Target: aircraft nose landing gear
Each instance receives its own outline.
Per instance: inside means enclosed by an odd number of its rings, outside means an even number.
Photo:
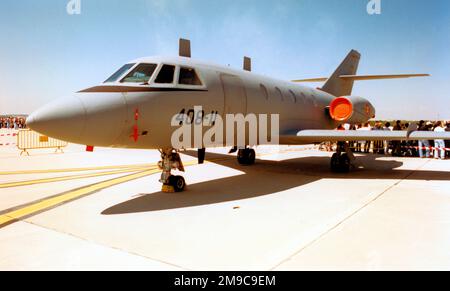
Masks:
[[[179,154],[173,149],[167,149],[165,150],[160,150],[161,156],[161,160],[158,164],[158,166],[162,171],[160,182],[163,183],[162,192],[171,193],[177,192],[181,192],[185,189],[186,185],[184,178],[181,176],[175,176],[171,174],[171,170],[178,170],[184,172],[184,167]]]

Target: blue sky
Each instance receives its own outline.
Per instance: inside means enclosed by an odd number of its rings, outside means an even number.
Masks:
[[[81,15],[68,15],[66,11],[67,0],[1,0],[0,8],[0,113],[29,113],[49,101],[103,81],[120,66],[129,60],[148,55],[177,55],[178,37],[184,37],[192,40],[193,57],[241,68],[242,56],[247,55],[253,57],[253,68],[255,72],[283,79],[329,76],[350,49],[356,49],[362,53],[359,74],[431,73],[433,78],[360,82],[355,86],[354,94],[369,98],[376,106],[379,118],[450,119],[450,0],[382,0],[382,14],[370,16],[366,11],[368,0],[103,0],[81,0]]]

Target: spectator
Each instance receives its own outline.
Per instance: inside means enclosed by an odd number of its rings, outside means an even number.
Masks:
[[[439,158],[443,160],[445,159],[445,144],[444,140],[436,140],[434,141],[435,145],[435,156],[434,154],[435,159],[439,159]],[[434,128],[434,132],[445,132],[445,129],[441,121],[439,121],[435,124]]]
[[[430,151],[430,157],[431,159],[434,155],[434,140],[428,140]],[[434,123],[430,121],[429,120],[426,124],[428,131],[434,131],[434,127],[435,123]]]
[[[423,157],[429,158],[430,156],[430,145],[428,140],[420,140],[418,144],[419,146],[419,157],[421,158],[425,158]],[[418,130],[421,131],[429,131],[429,128],[427,124],[425,124],[425,121],[421,120],[418,125]],[[424,149],[425,151],[425,156],[424,153]]]
[[[376,154],[384,154],[384,145],[383,141],[377,141],[379,140],[375,141],[374,142],[374,146],[373,153]],[[377,131],[383,130],[383,127],[381,122],[377,122],[372,130]]]
[[[447,158],[450,158],[450,140],[446,140],[445,142],[446,146],[446,154]],[[447,121],[446,126],[445,132],[446,130],[446,132],[450,132],[450,121]]]
[[[0,120],[0,129],[12,129],[16,130],[26,128],[25,119],[26,118],[10,116],[12,117],[1,117]]]
[[[340,152],[340,151],[344,151],[344,150],[346,143],[347,142],[342,142],[337,142],[337,151]],[[346,130],[345,126],[341,124],[341,125],[338,126],[337,130],[340,131],[344,131]]]
[[[356,147],[356,151],[357,153],[361,153],[362,151],[362,142],[360,141],[356,141],[358,142],[355,142]],[[359,125],[355,126],[355,130],[358,131],[362,128],[362,124],[357,124]]]
[[[369,141],[361,141],[361,148],[364,152],[365,153],[369,153],[370,149],[371,142]],[[365,124],[356,130],[360,131],[370,131],[370,124],[368,123]]]
[[[387,141],[383,141],[384,146],[384,150],[385,154],[388,154],[389,152],[389,142]],[[390,122],[386,122],[383,129],[385,131],[391,131],[391,124]]]
[[[401,151],[401,141],[393,141],[392,144],[392,155],[397,157],[402,156]],[[403,130],[400,119],[398,120],[394,126],[393,129],[393,131],[401,131]]]
[[[418,156],[418,152],[416,151],[417,143],[416,141],[406,140],[404,141],[402,141],[402,148],[401,153],[402,151],[403,156],[410,157],[416,157]],[[406,123],[405,126],[405,130],[408,130],[410,127],[410,123]]]
[[[357,142],[353,141],[349,142],[349,147],[351,151],[356,152],[357,150]],[[349,128],[349,130],[356,131],[357,127],[356,125],[351,125]]]

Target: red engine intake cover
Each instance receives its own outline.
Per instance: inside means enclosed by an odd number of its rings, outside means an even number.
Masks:
[[[330,114],[331,118],[337,121],[343,121],[347,120],[351,118],[353,114],[353,106],[352,101],[345,97],[338,97],[331,102],[330,107]]]

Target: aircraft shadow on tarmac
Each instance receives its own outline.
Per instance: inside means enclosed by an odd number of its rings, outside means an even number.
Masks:
[[[417,171],[398,169],[404,163],[393,160],[380,160],[374,155],[358,156],[358,161],[365,167],[354,170],[348,174],[339,174],[331,173],[329,167],[330,157],[306,157],[289,160],[279,161],[258,160],[254,166],[242,166],[238,164],[236,159],[223,160],[215,163],[244,172],[240,175],[188,185],[187,191],[174,194],[161,192],[140,194],[139,197],[108,208],[101,213],[105,215],[115,215],[168,210],[214,204],[218,203],[235,201],[269,195],[308,184],[323,179],[382,179],[431,180],[450,180],[450,172],[428,171]],[[208,153],[207,159],[224,158],[224,155]],[[196,152],[185,152],[184,154],[196,156]]]

